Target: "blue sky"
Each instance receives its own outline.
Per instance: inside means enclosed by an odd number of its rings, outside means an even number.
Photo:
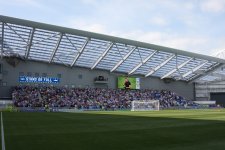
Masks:
[[[214,55],[225,49],[225,0],[142,0],[63,0],[59,1],[51,0],[0,0],[0,14],[3,15],[52,24],[79,29],[89,31],[111,35],[126,38],[150,43],[179,49],[203,54],[210,55]]]

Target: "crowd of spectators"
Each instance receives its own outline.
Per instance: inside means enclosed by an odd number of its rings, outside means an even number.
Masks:
[[[89,109],[107,109],[111,110],[118,109],[130,109],[131,105],[131,101],[136,100],[159,100],[161,109],[162,108],[177,107],[182,106],[186,106],[193,103],[192,102],[177,94],[171,91],[165,90],[152,90],[148,89],[140,90],[130,90],[112,89],[90,88],[76,88],[54,87],[50,87],[46,86],[44,87],[22,86],[18,86],[13,89],[12,97],[15,107],[47,107],[51,108],[55,107],[59,108],[66,108]]]

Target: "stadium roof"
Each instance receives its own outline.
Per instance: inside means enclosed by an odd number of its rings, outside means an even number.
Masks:
[[[146,77],[151,76],[158,77],[162,79],[168,77],[176,79],[174,80],[194,81],[206,75],[210,72],[222,66],[225,62],[225,60],[209,56],[189,52],[171,48],[151,44],[100,34],[63,27],[41,23],[4,16],[0,16],[0,35],[1,57],[17,55],[25,59],[31,60],[42,61],[50,63],[57,63],[72,67],[75,66],[84,67],[92,69],[100,69],[107,70],[111,72],[122,72],[128,75],[142,75]]]

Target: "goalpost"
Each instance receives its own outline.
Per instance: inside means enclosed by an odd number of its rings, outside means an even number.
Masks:
[[[148,111],[157,110],[158,112],[159,108],[159,101],[157,100],[134,100],[136,101],[132,101],[131,104],[131,111]]]

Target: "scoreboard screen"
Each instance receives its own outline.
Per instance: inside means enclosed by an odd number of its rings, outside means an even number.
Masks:
[[[125,77],[121,76],[122,77],[118,77],[118,88],[121,89],[140,89],[140,78],[129,77]]]

